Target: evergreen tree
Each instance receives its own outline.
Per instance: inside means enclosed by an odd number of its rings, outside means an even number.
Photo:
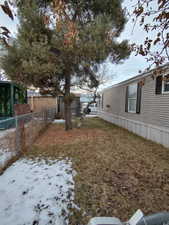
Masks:
[[[126,40],[120,43],[117,40],[125,25],[125,20],[124,13],[121,7],[122,0],[77,0],[63,0],[43,1],[39,0],[35,1],[29,0],[25,1],[23,0],[18,3],[18,9],[20,21],[20,26],[18,32],[17,39],[11,47],[7,47],[8,53],[2,60],[2,66],[8,76],[13,80],[29,85],[33,85],[40,88],[41,93],[49,93],[56,97],[59,93],[64,96],[65,110],[66,130],[72,129],[71,118],[71,103],[73,98],[70,92],[72,86],[81,83],[87,82],[90,88],[95,87],[99,84],[96,76],[97,66],[104,62],[108,56],[112,63],[119,63],[129,56],[130,51]]]

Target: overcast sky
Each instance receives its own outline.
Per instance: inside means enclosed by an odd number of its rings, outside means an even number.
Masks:
[[[132,53],[129,58],[130,59],[125,60],[123,64],[117,65],[108,64],[108,70],[112,72],[112,77],[114,73],[114,76],[112,80],[112,84],[114,84],[132,77],[138,75],[139,73],[139,71],[144,71],[148,66],[148,64],[143,56],[137,55],[139,56],[135,56],[135,53]],[[125,39],[129,40],[129,43],[138,43],[136,44],[142,43],[147,35],[139,25],[137,23],[133,31],[133,23],[131,19],[128,19],[128,21],[126,25],[125,24],[125,28],[120,37],[120,40],[124,40]],[[130,12],[133,11],[134,7],[132,6],[134,5],[133,2],[137,3],[136,2],[136,0],[124,0],[123,7],[126,7]]]
[[[146,67],[147,69],[148,65],[145,59],[141,56],[136,56],[133,54],[131,54],[130,58],[124,61],[124,63],[119,65],[112,65],[111,63],[107,63],[106,70],[110,74],[112,75],[112,82],[107,85],[109,85],[120,82],[120,81],[125,80],[133,76],[134,76],[138,75],[138,71],[143,71]],[[141,28],[137,25],[135,27],[134,32],[132,32],[133,28],[133,24],[131,20],[129,20],[125,27],[125,28],[120,38],[122,40],[126,39],[130,40],[130,43],[135,42],[139,43],[143,41],[146,35]],[[15,18],[15,22],[11,21],[2,11],[0,8],[0,24],[6,25],[7,29],[8,27],[12,34],[12,35],[16,36],[17,28],[17,23],[19,22]],[[128,10],[132,10],[133,0],[124,0],[123,6],[127,7]],[[2,1],[4,0],[0,0],[0,3],[4,2]]]

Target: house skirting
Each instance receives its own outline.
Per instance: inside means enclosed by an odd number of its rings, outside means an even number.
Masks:
[[[102,111],[99,111],[98,114],[99,117],[107,121],[117,125],[126,129],[134,133],[147,139],[155,142],[161,144],[166,147],[169,148],[169,129],[145,123],[142,122],[129,119],[110,113]]]

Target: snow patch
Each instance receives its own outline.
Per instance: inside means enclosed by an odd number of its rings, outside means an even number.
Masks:
[[[0,225],[22,225],[20,224],[28,225],[49,225],[47,224],[63,225],[68,224],[69,209],[73,206],[74,194],[74,184],[73,177],[74,173],[72,169],[72,165],[70,161],[66,160],[55,161],[49,160],[42,160],[38,159],[34,160],[28,159],[21,159],[13,164],[10,168],[9,167],[1,177],[0,175]]]
[[[14,155],[15,157],[15,153],[10,152],[7,148],[7,150],[1,149],[0,150],[0,168],[3,168],[8,160],[10,160]]]
[[[11,129],[4,130],[0,130],[0,138],[3,138],[7,136],[11,133],[15,132],[16,129],[15,128],[11,128]]]
[[[99,117],[95,114],[87,114],[86,117],[88,118],[92,118]]]
[[[61,119],[56,119],[51,123],[65,123],[65,120]]]

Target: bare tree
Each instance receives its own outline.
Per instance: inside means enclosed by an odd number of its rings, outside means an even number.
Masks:
[[[8,28],[7,28],[5,24],[0,24],[0,40],[4,42],[3,43],[7,46],[8,46],[8,40],[10,37],[10,32]],[[8,0],[9,1],[4,1],[4,3],[2,4],[0,4],[0,7],[5,14],[9,16],[8,17],[12,20],[14,20],[14,15],[11,9],[11,6],[13,6],[13,3],[12,2]]]
[[[138,1],[133,0],[134,4],[133,19],[134,25],[139,24],[147,34],[147,36],[144,41],[144,42],[139,45],[138,45],[134,43],[132,46],[137,55],[139,54],[146,57],[147,61],[150,62],[150,68],[154,63],[157,67],[158,66],[165,63],[169,61],[169,1],[167,0],[136,0]]]
[[[83,81],[79,87],[80,89],[85,91],[92,96],[91,100],[88,103],[85,109],[84,113],[86,113],[90,111],[89,109],[90,107],[93,103],[97,103],[97,101],[100,97],[100,96],[99,92],[102,87],[106,86],[111,83],[112,80],[115,75],[113,74],[108,73],[107,66],[106,64],[102,64],[104,65],[100,65],[94,68],[91,71],[94,75],[96,77],[97,81],[96,85],[92,87],[90,83],[90,81],[83,83]]]

